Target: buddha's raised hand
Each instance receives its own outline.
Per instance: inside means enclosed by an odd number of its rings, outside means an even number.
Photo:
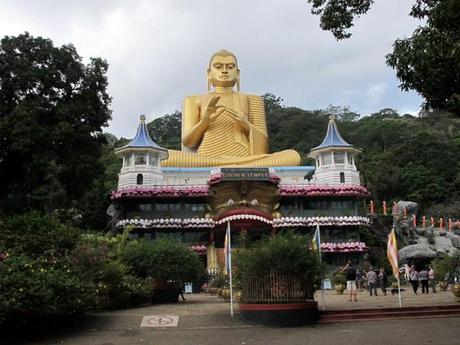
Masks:
[[[211,98],[206,108],[206,110],[203,116],[202,120],[209,123],[210,121],[214,120],[217,115],[217,106],[216,108],[217,103],[220,99],[220,96],[215,96]]]

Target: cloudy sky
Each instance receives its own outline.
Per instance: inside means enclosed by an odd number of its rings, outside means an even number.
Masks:
[[[323,32],[319,27],[319,18],[310,14],[310,9],[305,0],[124,0],[50,1],[0,0],[0,37],[19,34],[27,30],[34,36],[49,37],[57,45],[73,43],[86,62],[89,57],[103,57],[109,62],[109,92],[112,97],[112,121],[106,130],[118,136],[133,137],[140,114],[145,113],[149,121],[159,116],[181,109],[184,96],[206,92],[206,79],[205,72],[209,58],[214,52],[222,48],[233,51],[237,55],[241,74],[241,90],[259,95],[270,92],[284,99],[284,104],[309,109],[321,109],[330,105],[347,106],[363,115],[388,107],[394,108],[401,112],[417,113],[422,100],[416,93],[400,92],[394,71],[386,66],[385,57],[395,39],[410,36],[420,22],[408,16],[412,1],[392,0],[377,0],[370,12],[356,22],[351,39],[337,42],[329,32]]]

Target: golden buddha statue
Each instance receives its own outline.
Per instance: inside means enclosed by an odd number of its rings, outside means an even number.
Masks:
[[[208,92],[212,84],[214,91],[198,96],[189,96],[185,98],[182,119],[182,151],[168,150],[169,158],[161,163],[164,167],[210,167],[214,166],[227,167],[259,167],[300,165],[300,156],[295,150],[289,150],[268,154],[268,139],[263,99],[259,96],[239,93],[239,79],[240,73],[235,55],[225,50],[220,50],[211,57],[207,72],[208,78]],[[237,93],[233,89],[236,83]]]

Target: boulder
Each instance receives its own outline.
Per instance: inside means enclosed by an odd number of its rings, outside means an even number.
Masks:
[[[412,258],[433,258],[442,253],[447,253],[451,255],[458,250],[454,247],[452,239],[458,237],[451,235],[453,236],[442,236],[444,237],[436,236],[433,239],[433,244],[429,243],[427,238],[423,238],[421,237],[416,240],[417,244],[413,244],[403,247],[399,252],[399,257],[402,262]],[[411,243],[415,243],[412,240]]]
[[[408,259],[419,258],[433,258],[437,255],[436,251],[432,249],[430,245],[426,244],[422,244],[418,243],[420,244],[415,244],[406,246],[400,250],[399,251],[399,257],[400,261],[407,261]]]
[[[426,233],[426,229],[425,229],[418,227],[419,228],[415,228],[415,230],[416,234],[420,236],[424,236]]]
[[[451,237],[451,242],[454,247],[458,249],[460,249],[460,237],[453,237],[452,239]]]
[[[402,219],[404,216],[404,209],[406,209],[407,216],[410,220],[411,215],[416,215],[418,207],[418,204],[414,202],[410,201],[400,201],[396,203],[396,204],[393,208],[393,216],[399,218],[397,219]]]

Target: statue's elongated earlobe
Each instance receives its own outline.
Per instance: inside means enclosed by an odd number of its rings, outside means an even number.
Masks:
[[[240,71],[238,68],[237,77],[237,90],[239,93],[240,89]]]

